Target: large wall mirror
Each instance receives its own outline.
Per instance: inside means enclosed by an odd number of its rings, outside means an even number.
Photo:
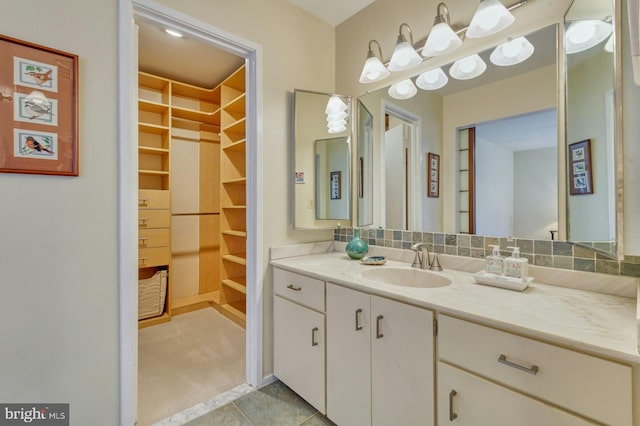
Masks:
[[[581,117],[587,104],[573,106],[573,95],[568,94],[566,142],[564,117],[559,112],[564,101],[557,96],[565,75],[559,75],[558,61],[567,57],[558,49],[561,26],[552,25],[524,35],[534,48],[528,60],[511,66],[496,66],[490,58],[494,48],[478,53],[486,66],[484,73],[476,78],[455,79],[451,75],[451,64],[442,68],[449,81],[445,86],[434,90],[418,90],[414,97],[399,100],[397,90],[392,98],[387,88],[365,94],[358,99],[372,116],[373,188],[372,226],[386,228],[436,232],[463,233],[542,240],[562,239],[585,242],[612,255],[617,255],[615,243],[619,236],[610,239],[612,233],[606,234],[606,244],[595,244],[596,236],[578,234],[579,207],[573,204],[573,198],[587,201],[587,196],[569,196],[569,168],[566,161],[569,143],[591,138],[593,151],[594,135],[571,135],[572,117]],[[602,195],[590,200],[596,208],[608,214],[598,219],[609,232],[616,225],[608,220],[621,214],[615,199],[603,189]],[[431,169],[426,162],[430,153],[440,155],[439,192],[435,196],[429,189]],[[615,192],[615,172],[598,163],[594,165],[604,182]],[[593,87],[575,85],[568,70],[566,83],[576,96],[591,97],[586,92]],[[615,122],[615,108],[604,109],[615,95],[608,101],[604,93],[598,95],[603,118],[609,113]],[[390,205],[403,207],[401,221],[393,220]],[[615,136],[611,127],[609,152],[615,144]],[[612,0],[592,0],[589,4],[603,2],[612,7]],[[614,55],[609,52],[609,67],[613,67]],[[613,73],[608,80],[613,90]],[[451,173],[443,180],[443,172]],[[567,208],[571,212],[564,220]],[[393,195],[395,202],[387,202]]]
[[[620,80],[619,53],[620,25],[613,0],[574,0],[565,17],[566,101],[567,185],[568,238],[572,241],[609,254],[616,254],[621,240],[621,224],[618,220],[617,201],[617,179],[621,177],[621,162],[619,146],[615,143],[619,135],[616,102],[621,101],[616,94],[616,81]]]
[[[351,200],[351,97],[301,90],[295,90],[293,96],[293,158],[292,167],[293,221],[295,229],[311,229],[332,228],[341,225],[345,226],[350,224]]]

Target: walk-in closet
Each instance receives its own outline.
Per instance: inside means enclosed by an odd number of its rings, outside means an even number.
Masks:
[[[139,310],[138,425],[150,424],[204,401],[245,382],[246,264],[246,139],[245,72],[244,59],[197,40],[169,35],[165,29],[139,21],[138,115],[139,201],[138,222]]]

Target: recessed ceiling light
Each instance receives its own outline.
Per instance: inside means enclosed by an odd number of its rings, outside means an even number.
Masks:
[[[170,35],[174,37],[177,37],[180,38],[184,36],[179,32],[175,30],[171,29],[165,29],[165,32]]]

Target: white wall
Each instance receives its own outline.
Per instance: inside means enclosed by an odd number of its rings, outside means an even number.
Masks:
[[[514,152],[514,227],[513,234],[525,238],[543,240],[547,240],[551,238],[550,230],[557,230],[558,222],[558,210],[557,206],[558,188],[557,147]]]
[[[476,138],[475,184],[476,210],[476,234],[491,236],[514,236],[514,153],[510,150],[484,139],[478,134]]]
[[[2,294],[0,298],[0,402],[69,402],[72,425],[118,425],[118,390],[119,380],[117,223],[118,219],[117,184],[117,1],[62,0],[53,2],[33,0],[3,0],[0,26],[2,34],[79,55],[78,109],[79,113],[79,177],[70,177],[6,174],[0,175],[0,190],[3,200],[0,204],[0,265]]]

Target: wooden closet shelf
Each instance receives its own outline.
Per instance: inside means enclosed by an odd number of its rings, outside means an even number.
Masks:
[[[232,288],[237,291],[243,294],[246,294],[246,278],[231,278],[229,279],[223,279],[221,282],[224,286]]]
[[[138,106],[139,110],[148,112],[157,113],[166,113],[169,109],[169,105],[148,100],[144,99],[138,99]]]
[[[222,149],[228,151],[245,151],[246,139],[247,138],[242,139],[227,145],[223,146]]]
[[[246,238],[247,234],[246,231],[228,230],[224,230],[226,231],[222,231],[223,236],[224,235],[228,235],[233,236]]]
[[[226,105],[222,108],[226,111],[236,112],[245,114],[246,108],[246,97],[245,92],[231,101]]]
[[[222,259],[230,262],[246,266],[246,255],[244,254],[236,254],[238,255],[230,254],[225,254],[227,255],[222,255]]]
[[[170,151],[169,149],[163,148],[159,148],[144,146],[139,146],[138,149],[139,153],[148,154],[164,155],[168,155]]]
[[[245,184],[247,179],[246,177],[240,177],[242,178],[228,179],[221,182],[224,184]]]
[[[223,130],[224,132],[237,133],[245,133],[245,131],[246,117],[244,117],[224,127]]]
[[[221,213],[217,212],[194,212],[190,213],[173,213],[170,215],[175,216],[205,216],[218,215]]]
[[[169,171],[149,170],[144,170],[140,169],[138,172],[142,175],[159,176],[168,176],[170,172]]]
[[[201,122],[213,125],[220,125],[220,109],[210,112],[196,110],[178,107],[172,107],[172,117],[186,119],[198,122]]]
[[[235,209],[242,210],[246,209],[246,205],[235,205],[233,206],[222,206],[222,209]]]
[[[209,101],[214,101],[219,99],[220,95],[220,85],[210,89],[204,88],[177,81],[173,81],[172,88],[172,93],[174,96],[178,96],[201,99]]]
[[[141,132],[159,134],[165,134],[169,132],[169,127],[146,123],[139,122],[139,131]]]

